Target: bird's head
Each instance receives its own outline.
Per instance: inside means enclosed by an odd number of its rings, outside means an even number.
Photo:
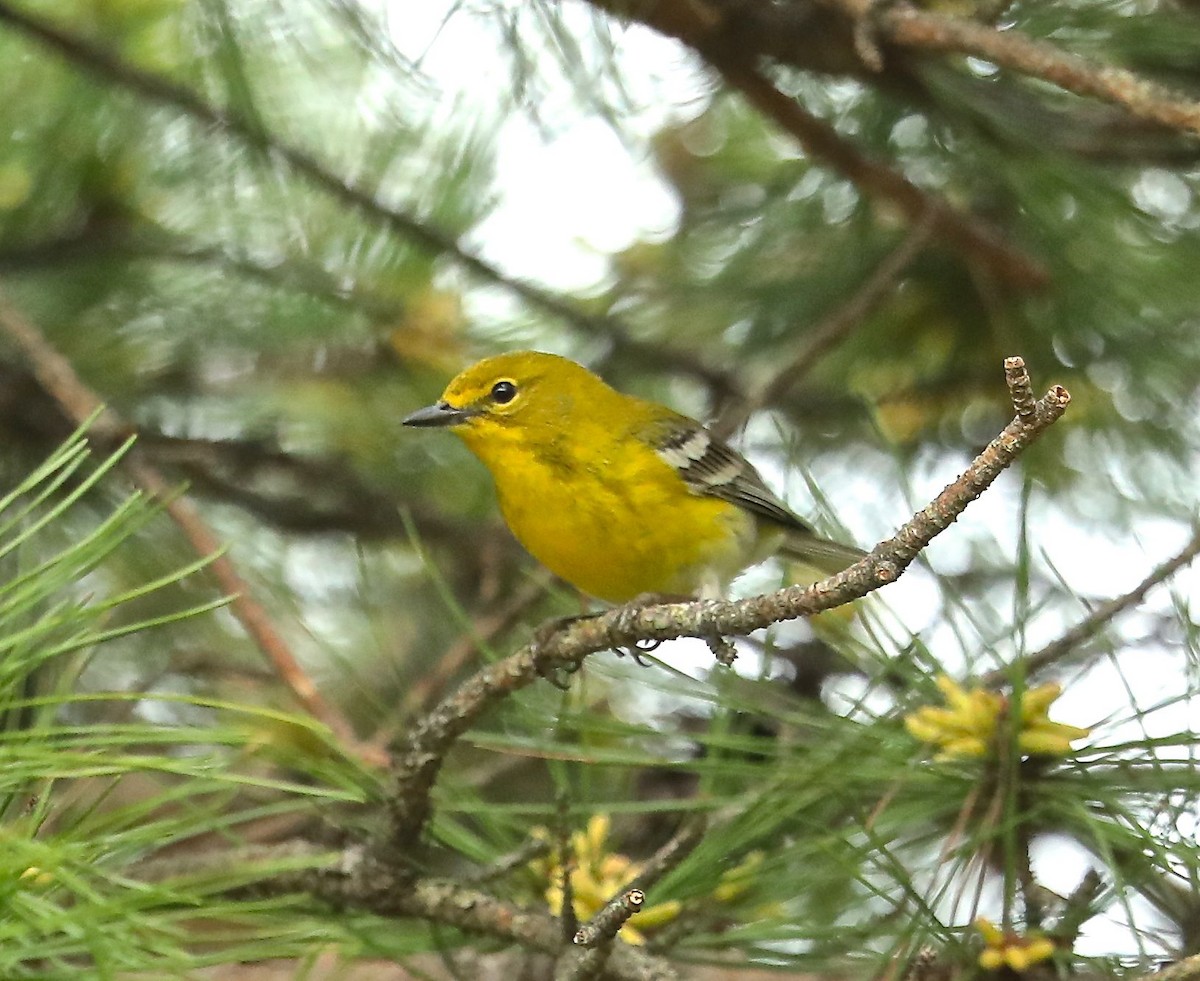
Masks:
[[[503,434],[516,439],[521,432],[536,428],[552,433],[561,430],[577,404],[586,404],[589,398],[603,398],[611,389],[587,369],[565,358],[541,352],[523,351],[507,353],[487,358],[467,368],[451,381],[436,404],[418,410],[402,420],[404,425],[420,427],[448,427],[474,447],[477,441],[502,438]]]

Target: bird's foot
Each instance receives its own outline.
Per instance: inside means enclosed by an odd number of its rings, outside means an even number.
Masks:
[[[669,603],[689,601],[694,598],[686,595],[647,592],[639,594],[621,606],[622,613],[631,614],[647,607]],[[652,664],[641,656],[657,649],[664,641],[655,639],[644,639],[636,641],[632,646],[612,648],[619,657],[630,656],[639,666],[648,667]]]
[[[579,671],[582,661],[557,661],[549,663],[541,656],[541,651],[559,632],[579,621],[593,618],[599,614],[589,613],[588,614],[554,617],[539,625],[534,631],[533,644],[535,651],[535,661],[538,673],[553,685],[563,691],[569,690],[569,677]]]
[[[622,658],[628,656],[637,664],[642,667],[651,667],[652,663],[644,659],[643,655],[651,652],[658,648],[663,642],[659,640],[640,640],[628,647],[614,647],[612,651]]]
[[[540,655],[540,650],[548,644],[554,636],[578,622],[596,618],[604,613],[593,612],[568,616],[555,617],[542,623],[534,632],[533,641],[538,673],[552,684],[564,691],[569,687],[568,678],[580,669],[581,661],[547,663]],[[641,593],[618,608],[625,613],[634,613],[643,608],[666,603],[686,602],[694,598],[686,595],[655,593]],[[648,667],[653,665],[643,656],[659,648],[663,641],[654,639],[641,639],[628,646],[614,647],[613,651],[620,657],[628,656],[641,667]],[[713,644],[709,644],[716,654],[718,648]]]

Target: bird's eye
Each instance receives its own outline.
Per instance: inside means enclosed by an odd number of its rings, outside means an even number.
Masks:
[[[491,390],[491,396],[493,401],[500,404],[505,404],[510,402],[517,396],[517,387],[513,382],[506,380],[495,382]]]

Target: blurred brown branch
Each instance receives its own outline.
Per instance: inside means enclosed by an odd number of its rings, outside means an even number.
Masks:
[[[925,51],[948,52],[972,55],[1057,86],[1082,97],[1098,99],[1121,107],[1133,116],[1180,131],[1200,134],[1200,104],[1122,68],[1093,62],[1011,29],[1002,31],[976,21],[924,11],[905,3],[872,7],[868,17],[878,35],[902,47]],[[839,6],[850,7],[854,0],[833,0]]]
[[[125,426],[120,435],[136,434],[139,455],[147,464],[179,472],[189,480],[191,495],[222,501],[245,509],[273,528],[306,534],[345,532],[365,541],[385,539],[407,540],[415,531],[421,542],[466,551],[469,546],[478,551],[482,539],[506,546],[512,539],[496,525],[488,528],[446,516],[417,500],[401,500],[360,476],[347,460],[335,455],[298,454],[283,449],[270,437],[211,439],[169,435],[147,426]],[[26,366],[0,359],[0,430],[6,439],[41,457],[49,453],[75,430],[75,421]]]
[[[933,12],[905,2],[890,3],[867,0],[821,0],[784,4],[738,0],[587,0],[593,5],[621,18],[631,18],[679,40],[716,62],[733,54],[749,66],[760,60],[800,70],[853,77],[900,95],[918,106],[927,99],[914,56],[940,52],[971,55],[1086,98],[1103,101],[1144,122],[1186,133],[1200,133],[1200,103],[1124,69],[1087,60],[1011,28],[1002,30],[978,20]]]
[[[805,5],[734,4],[719,0],[696,3],[688,0],[630,3],[625,0],[589,0],[593,5],[616,16],[633,18],[690,46],[757,109],[798,140],[807,153],[847,177],[867,195],[894,204],[912,224],[929,219],[940,236],[973,257],[1010,285],[1027,290],[1045,287],[1049,276],[1041,264],[1004,239],[1002,233],[979,217],[956,210],[943,199],[917,186],[896,169],[869,159],[825,121],[814,116],[772,82],[759,62],[764,58],[797,67],[850,74],[863,74],[856,22],[831,11]],[[845,57],[829,58],[827,52],[845,45]],[[814,51],[815,38],[826,51]]]
[[[940,237],[983,264],[998,278],[1022,290],[1037,290],[1048,284],[1048,274],[1043,266],[1005,240],[999,230],[972,214],[958,211],[943,199],[919,187],[894,168],[869,159],[827,123],[808,112],[797,100],[781,91],[745,57],[716,56],[706,53],[725,80],[766,116],[794,137],[807,153],[841,173],[867,195],[894,204],[912,224],[930,221]]]
[[[248,583],[241,577],[228,555],[220,554],[224,544],[212,533],[192,504],[165,480],[157,470],[140,457],[135,447],[120,463],[135,485],[160,502],[199,556],[212,557],[209,567],[222,592],[231,597],[229,608],[300,704],[315,718],[327,725],[347,747],[375,766],[387,763],[387,756],[377,748],[360,744],[348,720],[326,701],[293,654],[262,604],[256,600]],[[125,423],[80,380],[72,365],[45,338],[40,331],[0,295],[0,327],[24,353],[43,388],[52,395],[77,426],[95,416],[94,437],[105,443],[129,431]]]

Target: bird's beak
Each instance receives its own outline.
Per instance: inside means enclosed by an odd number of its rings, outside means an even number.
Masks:
[[[417,427],[447,427],[456,425],[465,421],[474,414],[467,409],[456,408],[444,401],[417,410],[402,420],[402,425]]]

